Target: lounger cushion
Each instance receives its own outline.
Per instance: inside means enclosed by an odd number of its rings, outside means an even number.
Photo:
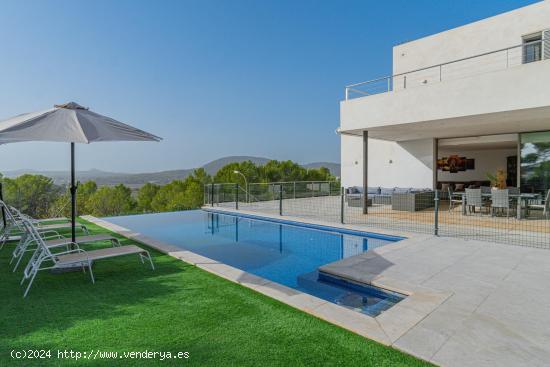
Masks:
[[[41,225],[37,226],[37,228],[39,231],[46,230],[65,229],[71,228],[71,223],[63,223],[59,224],[55,224]],[[76,227],[79,228],[86,228],[85,226],[80,224],[76,224]]]
[[[97,260],[116,257],[121,256],[134,254],[147,253],[147,251],[137,246],[133,245],[126,245],[128,246],[114,247],[90,251],[69,254],[63,255],[57,257],[58,265],[77,263],[83,261],[92,260]]]
[[[77,237],[75,242],[78,244],[93,242],[112,240],[116,240],[115,238],[109,235],[105,234],[100,234],[98,235],[93,235]],[[62,239],[57,239],[45,241],[45,244],[49,247],[55,247],[64,245],[72,243],[70,238],[64,238]]]

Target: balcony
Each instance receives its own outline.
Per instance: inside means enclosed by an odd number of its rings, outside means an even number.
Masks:
[[[404,73],[379,78],[346,86],[345,91],[345,100],[377,94],[425,86],[431,84],[451,80],[476,76],[482,74],[506,69],[550,58],[550,39],[543,39],[503,49],[489,52],[473,56],[419,69]]]
[[[547,88],[550,83],[550,39],[544,39],[516,46],[387,77],[346,86],[346,99],[341,102],[341,134],[360,135],[363,130],[369,130],[370,137],[394,141],[410,140],[436,137],[440,138],[511,133],[541,130],[547,130],[550,116],[550,94]]]

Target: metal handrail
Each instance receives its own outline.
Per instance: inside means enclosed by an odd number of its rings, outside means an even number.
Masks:
[[[319,192],[322,184],[328,184],[330,185],[338,181],[328,181],[283,181],[279,182],[251,183],[248,184],[248,191],[240,185],[238,185],[238,190],[247,194],[247,199],[243,202],[250,203],[264,201],[260,196],[253,193],[251,189],[256,186],[265,186],[274,192],[275,187],[281,187],[285,185],[293,185],[292,192],[294,198],[296,198],[296,184],[301,184],[312,185],[311,190],[313,197],[316,191]],[[237,183],[211,183],[204,185],[204,205],[213,204],[213,200],[219,202],[219,198],[220,192],[219,193],[220,188],[228,187],[232,191]],[[332,191],[329,186],[328,194],[332,196]],[[214,188],[217,188],[218,194],[215,193]],[[318,185],[317,191],[313,185]]]
[[[508,63],[509,51],[518,48],[524,48],[529,45],[534,44],[545,44],[546,41],[550,41],[542,37],[541,40],[532,41],[509,47],[491,51],[443,63],[417,69],[384,77],[381,77],[374,79],[345,86],[345,99],[349,100],[349,92],[352,92],[367,95],[380,94],[378,93],[370,93],[353,88],[356,87],[378,82],[388,80],[388,87],[387,92],[391,91],[391,81],[396,78],[403,76],[405,79],[407,75],[436,68],[440,68],[440,80],[441,78],[441,68],[445,66],[469,60],[482,57],[489,55],[503,52],[507,52],[507,68],[509,67]],[[405,80],[405,90],[406,88],[406,78]]]

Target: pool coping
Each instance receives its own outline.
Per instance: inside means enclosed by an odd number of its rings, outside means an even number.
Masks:
[[[159,251],[216,275],[265,295],[309,314],[362,336],[376,341],[382,344],[399,348],[393,343],[431,313],[453,294],[450,292],[445,292],[411,284],[398,280],[375,274],[370,274],[363,271],[359,274],[351,274],[345,271],[353,262],[364,260],[365,256],[377,256],[389,251],[395,251],[417,242],[423,238],[409,238],[374,249],[321,267],[320,271],[348,280],[381,288],[394,292],[405,294],[407,297],[376,317],[372,317],[269,280],[195,253],[147,236],[93,216],[85,215],[83,219],[128,238],[149,246]],[[259,218],[273,219],[266,216],[254,215]],[[208,210],[224,213],[224,210]],[[346,229],[332,224],[331,227]],[[309,223],[306,221],[295,221],[299,223]]]

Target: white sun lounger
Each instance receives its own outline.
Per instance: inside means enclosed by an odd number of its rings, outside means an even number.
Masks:
[[[146,258],[154,271],[154,265],[149,252],[137,246],[133,245],[115,247],[97,250],[87,251],[78,248],[60,253],[53,254],[48,247],[38,232],[29,221],[23,219],[23,224],[31,237],[39,245],[36,251],[24,272],[24,276],[21,282],[22,285],[27,279],[29,282],[23,296],[26,297],[38,272],[42,270],[61,268],[69,266],[81,266],[83,270],[88,268],[92,282],[95,283],[92,267],[93,261],[129,255],[138,255],[143,263]]]
[[[57,231],[59,230],[71,228],[71,223],[49,224],[41,224],[35,220],[21,213],[16,208],[10,207],[0,200],[0,211],[3,207],[6,218],[6,226],[0,229],[0,249],[2,249],[6,242],[18,240],[23,242],[25,231],[21,223],[23,219],[27,219],[31,223],[36,226],[38,231],[44,235],[49,235],[61,237]],[[89,235],[89,232],[86,226],[82,224],[77,224],[77,228],[87,235]]]
[[[29,216],[20,212],[17,208],[10,206],[9,209],[16,221],[25,219],[32,223],[37,229],[46,231],[51,230],[70,229],[72,226],[71,222],[67,223],[46,224],[51,221],[56,220],[56,218],[49,219],[36,219]],[[76,222],[76,228],[79,229],[88,235],[89,235],[89,231],[85,225]]]
[[[92,235],[77,237],[73,243],[71,239],[61,236],[41,236],[44,241],[46,246],[50,249],[61,247],[65,247],[68,251],[73,244],[78,245],[104,241],[110,241],[113,247],[121,245],[118,239],[110,235],[104,234],[99,234],[97,235]],[[17,260],[13,270],[15,272],[24,256],[25,252],[36,250],[37,247],[28,248],[37,244],[32,240],[30,236],[25,235],[25,240],[20,242],[13,251],[11,261],[10,259],[10,264],[15,260]]]

